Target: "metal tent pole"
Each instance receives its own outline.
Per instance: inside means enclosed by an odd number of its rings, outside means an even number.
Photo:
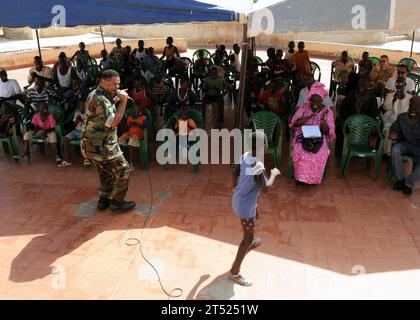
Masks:
[[[35,30],[36,32],[37,43],[38,47],[39,55],[41,58],[42,60],[41,50],[39,36],[38,29]]]
[[[103,44],[104,50],[106,50],[104,39],[103,33],[102,26],[100,26],[100,30]]]
[[[242,129],[243,125],[243,120],[244,102],[246,82],[249,50],[249,45],[247,37],[247,24],[244,24],[243,35],[243,40],[241,48],[242,52],[241,69],[240,74],[239,93],[237,105],[235,109],[235,127]]]
[[[414,43],[415,39],[415,35],[416,31],[413,31],[412,39],[411,48],[410,54],[410,58],[412,58],[413,52]]]

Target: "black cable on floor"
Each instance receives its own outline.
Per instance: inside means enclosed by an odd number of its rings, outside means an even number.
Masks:
[[[154,198],[153,188],[149,171],[147,172],[149,183],[151,199],[150,207],[149,212],[143,224],[140,238],[133,237],[126,240],[125,245],[128,246],[134,246],[139,245],[140,251],[142,257],[152,268],[156,274],[160,285],[162,290],[168,298],[168,299],[173,298],[180,298],[183,294],[183,290],[180,288],[175,288],[169,292],[164,288],[160,275],[158,271],[155,267],[145,256],[142,249],[142,242],[144,234],[144,230],[149,219],[151,215],[153,206]],[[179,294],[175,294],[176,291]],[[150,225],[146,227],[150,227]]]

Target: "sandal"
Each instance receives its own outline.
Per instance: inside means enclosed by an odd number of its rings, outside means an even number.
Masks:
[[[235,282],[242,286],[252,286],[253,283],[252,282],[249,278],[245,277],[244,275],[240,273],[236,275],[229,273],[229,278]]]
[[[262,240],[260,238],[256,237],[254,237],[254,239],[250,248],[250,250],[254,249],[260,246],[262,242]]]

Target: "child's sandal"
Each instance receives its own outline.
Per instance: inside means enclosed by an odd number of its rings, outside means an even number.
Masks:
[[[242,286],[252,286],[252,284],[253,284],[251,280],[243,275],[244,274],[239,273],[238,275],[234,275],[230,273],[229,276],[230,279]]]
[[[256,237],[255,236],[251,246],[251,249],[254,249],[260,246],[262,242],[262,240],[260,238]]]

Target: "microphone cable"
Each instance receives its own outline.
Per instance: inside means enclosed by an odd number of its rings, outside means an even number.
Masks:
[[[147,226],[147,223],[151,216],[154,201],[154,197],[152,184],[151,177],[149,171],[147,171],[148,178],[149,184],[149,188],[151,197],[150,202],[150,208],[147,216],[143,224],[140,237],[132,237],[126,240],[125,245],[129,247],[134,246],[139,246],[141,256],[154,271],[158,279],[160,286],[162,290],[168,298],[168,300],[171,298],[180,298],[183,294],[183,289],[179,288],[175,288],[168,292],[163,285],[161,277],[159,272],[156,268],[145,256],[143,252],[142,246],[142,242],[144,237],[144,230],[146,227],[149,228],[152,222],[152,219]],[[134,255],[128,266],[129,267],[134,259],[136,255]]]

